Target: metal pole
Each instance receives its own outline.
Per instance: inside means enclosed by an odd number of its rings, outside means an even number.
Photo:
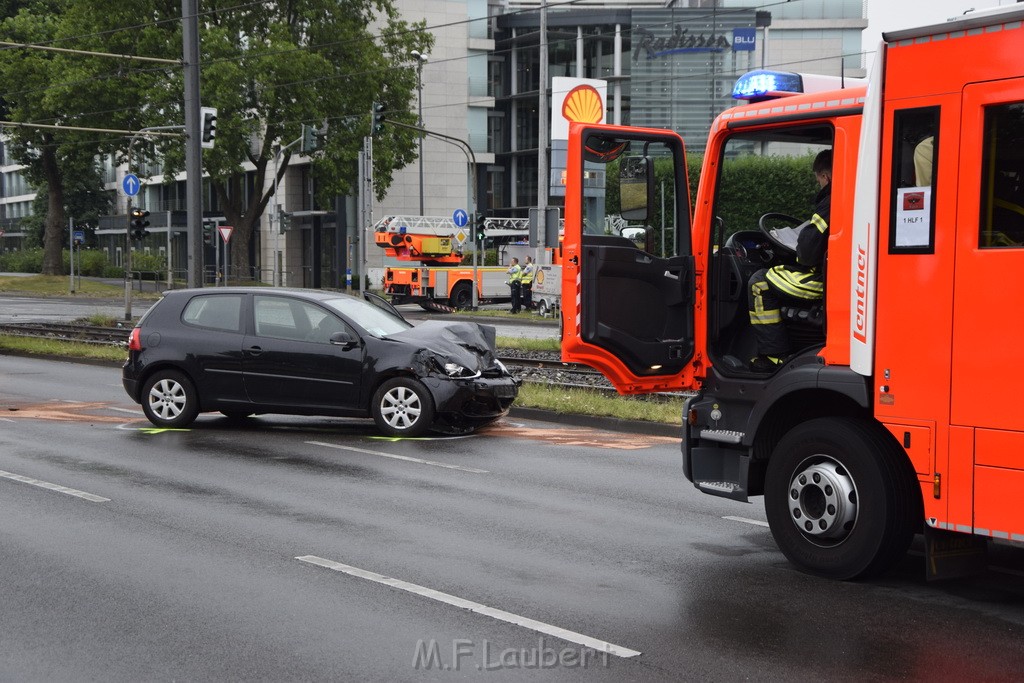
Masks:
[[[167,239],[167,289],[169,290],[173,288],[173,267],[172,244],[172,233],[171,229],[172,213],[169,209],[166,213]]]
[[[417,80],[418,102],[418,119],[417,124],[419,128],[423,128],[424,124],[423,113],[423,94],[422,71],[424,63],[428,60],[428,56],[422,53],[417,50],[413,50],[410,55],[417,60]],[[419,213],[421,216],[425,215],[424,200],[424,170],[423,147],[424,134],[419,134],[419,157],[418,161],[419,171]]]
[[[201,224],[202,216],[202,173],[200,103],[200,58],[198,24],[198,0],[182,0],[183,55],[185,92],[184,97],[186,140],[186,183],[188,283],[189,287],[202,287],[203,247]]]
[[[539,84],[538,169],[538,213],[542,220],[546,220],[546,211],[549,200],[549,187],[548,148],[550,144],[548,101],[548,32],[547,0],[541,0],[540,13],[539,58]],[[547,246],[543,229],[537,231],[538,236],[534,252],[534,263],[542,263],[541,256]]]
[[[424,174],[423,143],[424,137],[421,133],[419,137],[419,212],[421,216],[425,215],[424,198]],[[423,127],[422,84],[422,59],[418,63],[417,73],[418,87],[418,126]]]
[[[73,218],[69,217],[68,221],[69,235],[69,268],[70,272],[69,287],[69,291],[72,295],[75,293],[74,272],[74,251],[73,228]]]

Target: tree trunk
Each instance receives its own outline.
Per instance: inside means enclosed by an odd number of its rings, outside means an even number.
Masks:
[[[213,188],[224,211],[225,219],[233,229],[230,241],[230,274],[236,278],[261,280],[260,273],[253,271],[250,257],[250,244],[256,228],[272,194],[271,190],[260,193],[251,192],[247,206],[241,203],[243,175],[239,174],[230,178],[225,182],[214,182]],[[262,187],[267,164],[265,159],[256,160],[256,169],[254,183],[254,187]]]
[[[48,206],[44,224],[42,274],[47,275],[64,275],[62,255],[64,243],[64,227],[66,220],[64,207],[62,179],[57,161],[55,148],[51,145],[43,144],[41,152],[41,159],[48,190]]]

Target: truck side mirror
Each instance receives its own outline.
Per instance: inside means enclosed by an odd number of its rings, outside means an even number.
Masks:
[[[622,157],[619,173],[620,214],[623,219],[630,221],[648,221],[649,208],[653,200],[654,190],[654,181],[651,158],[645,157]]]

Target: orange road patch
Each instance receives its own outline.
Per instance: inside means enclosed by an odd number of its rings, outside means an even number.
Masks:
[[[637,450],[663,444],[679,444],[679,438],[615,432],[600,430],[555,428],[549,429],[500,424],[486,428],[481,434],[537,440],[542,440],[555,445],[615,449]]]
[[[51,402],[50,403],[23,405],[25,406],[8,405],[0,410],[0,417],[12,419],[34,419],[65,422],[85,422],[122,423],[126,422],[126,416],[110,416],[93,414],[90,412],[106,409],[108,404],[100,402],[90,403],[75,403]]]

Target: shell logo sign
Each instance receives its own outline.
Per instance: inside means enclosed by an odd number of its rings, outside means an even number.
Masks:
[[[604,117],[604,107],[602,99],[596,89],[589,85],[581,85],[570,91],[563,102],[562,114],[569,122],[600,123]]]
[[[569,122],[600,123],[605,119],[605,98],[607,86],[605,80],[556,77],[552,79],[552,107],[551,134],[552,140],[567,140]]]

